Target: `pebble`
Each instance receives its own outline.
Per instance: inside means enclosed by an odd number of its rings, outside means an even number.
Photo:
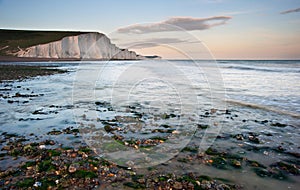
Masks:
[[[190,182],[189,184],[188,182],[188,189],[194,189],[194,184]]]
[[[233,163],[234,166],[237,167],[241,167],[241,162],[236,160],[234,160]]]
[[[141,178],[137,180],[138,182],[139,183],[144,184],[145,183],[145,179],[143,178]]]
[[[239,134],[237,136],[236,134],[236,139],[239,140],[243,140],[243,138],[244,140],[243,135]]]
[[[79,167],[79,164],[75,163],[76,164],[71,164],[69,167],[68,171],[71,173],[72,173],[76,172]]]
[[[174,189],[178,189],[178,190],[183,188],[181,183],[179,182],[175,182],[173,186]]]
[[[204,180],[201,185],[201,188],[204,189],[210,189],[211,187],[211,183],[208,181]]]
[[[40,182],[35,182],[33,186],[36,187],[41,187],[42,185],[42,183]]]
[[[71,159],[72,158],[76,158],[77,156],[77,154],[78,153],[74,152],[70,154]]]
[[[2,149],[2,150],[6,150],[7,151],[11,149],[11,147],[9,146],[4,146]]]
[[[219,190],[230,190],[231,189],[228,185],[224,184],[221,184],[217,186],[216,189]]]

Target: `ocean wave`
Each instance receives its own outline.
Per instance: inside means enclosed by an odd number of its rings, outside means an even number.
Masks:
[[[253,67],[237,66],[225,66],[224,68],[232,69],[243,70],[252,70],[257,71],[270,72],[274,72],[287,73],[285,72],[292,73],[300,73],[300,69],[296,68],[284,68],[280,67],[276,68],[263,68]]]
[[[297,113],[293,112],[278,108],[271,106],[262,105],[258,104],[252,103],[236,100],[231,99],[227,99],[226,101],[228,104],[232,104],[242,106],[251,108],[255,109],[259,109],[273,112],[285,115],[290,116],[297,119],[300,119],[300,113]]]

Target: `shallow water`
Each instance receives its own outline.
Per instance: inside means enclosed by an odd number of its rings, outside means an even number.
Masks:
[[[68,127],[78,127],[80,123],[84,126],[93,124],[97,130],[104,129],[103,121],[110,122],[116,117],[114,124],[123,129],[118,133],[128,139],[145,139],[155,136],[162,136],[166,135],[151,132],[157,129],[163,129],[163,125],[171,126],[170,130],[180,131],[184,138],[175,138],[175,142],[182,140],[175,149],[179,150],[189,143],[204,149],[211,145],[218,150],[246,156],[250,160],[256,160],[266,165],[279,161],[298,160],[291,155],[275,151],[280,146],[287,152],[300,153],[299,147],[300,137],[300,82],[300,62],[296,61],[219,61],[218,63],[201,61],[196,62],[186,61],[116,61],[104,62],[57,63],[22,63],[20,64],[58,66],[71,72],[55,75],[38,77],[17,82],[5,82],[0,84],[0,120],[1,132],[17,133],[23,135],[36,134],[40,140],[51,138],[67,146],[74,146],[83,143],[81,137],[73,137],[66,135],[58,137],[47,135],[47,132]],[[292,176],[293,182],[288,182],[266,178],[261,178],[246,169],[241,171],[222,171],[209,167],[197,168],[187,164],[185,172],[192,170],[196,172],[202,171],[207,175],[217,176],[230,179],[247,187],[261,189],[265,186],[269,188],[279,189],[286,188],[296,189],[299,184],[299,177]],[[238,134],[248,135],[252,133],[258,135],[260,143],[254,143],[250,141],[239,141],[232,137]],[[86,139],[86,143],[95,146],[89,141],[95,131],[80,134]],[[210,125],[207,130],[197,130],[196,124]],[[175,170],[177,166],[175,161],[169,166],[170,171]],[[136,114],[142,114],[138,122],[130,119],[136,118]],[[165,119],[165,114],[172,114],[176,117]],[[14,97],[17,93],[28,96],[20,97]],[[254,152],[253,147],[262,148]],[[129,122],[123,119],[129,117]]]

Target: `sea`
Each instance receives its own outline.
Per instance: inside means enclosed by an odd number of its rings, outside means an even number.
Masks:
[[[158,126],[172,126],[182,135],[173,139],[175,148],[159,151],[164,154],[172,153],[167,157],[156,164],[164,163],[176,155],[176,149],[180,150],[192,142],[199,147],[199,152],[204,151],[211,146],[217,149],[245,156],[250,160],[256,160],[266,165],[270,165],[275,162],[282,161],[299,164],[299,158],[292,155],[300,155],[300,60],[158,60],[120,61],[108,61],[54,62],[6,62],[0,64],[25,65],[35,65],[60,68],[69,72],[47,76],[40,76],[19,81],[5,81],[0,84],[0,133],[5,132],[28,136],[33,133],[32,138],[45,139],[51,138],[60,143],[70,146],[86,143],[97,150],[102,148],[95,145],[90,131],[85,131],[80,134],[83,138],[66,135],[62,138],[48,135],[51,130],[61,130],[68,127],[79,128],[87,126],[92,126],[99,129],[104,127],[103,121],[110,122],[117,118],[120,128],[126,128],[126,133],[121,134],[130,139],[142,139],[154,137],[151,131]],[[200,168],[203,173],[229,179],[235,182],[240,183],[248,189],[262,189],[266,188],[281,189],[297,189],[299,185],[299,177],[292,176],[290,182],[266,177],[262,178],[247,170],[229,171],[218,170],[209,168]],[[259,142],[237,140],[236,135],[242,135],[245,140],[250,136],[257,137]],[[130,117],[134,114],[140,116],[140,123],[134,122],[134,126],[130,126],[131,122]],[[199,131],[198,127],[206,125],[207,129]],[[276,151],[278,147],[286,153]],[[99,151],[99,156],[107,153]]]

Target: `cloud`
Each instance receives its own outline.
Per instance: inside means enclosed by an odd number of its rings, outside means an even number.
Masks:
[[[203,18],[181,17],[173,17],[163,21],[151,24],[137,24],[121,28],[120,27],[117,31],[120,33],[131,33],[140,34],[147,33],[160,32],[173,31],[177,31],[181,29],[189,31],[200,30],[204,30],[209,29],[213,27],[221,25],[226,24],[227,21],[233,17],[227,16],[215,16],[213,17]]]
[[[300,12],[300,8],[295,8],[297,9],[292,9],[280,12],[280,14],[287,14],[296,12]]]
[[[152,39],[148,39],[137,42],[132,43],[122,44],[120,46],[128,48],[132,48],[136,49],[147,48],[154,47],[165,44],[170,44],[187,43],[199,43],[202,41],[196,41],[184,40],[176,38],[150,38]]]

